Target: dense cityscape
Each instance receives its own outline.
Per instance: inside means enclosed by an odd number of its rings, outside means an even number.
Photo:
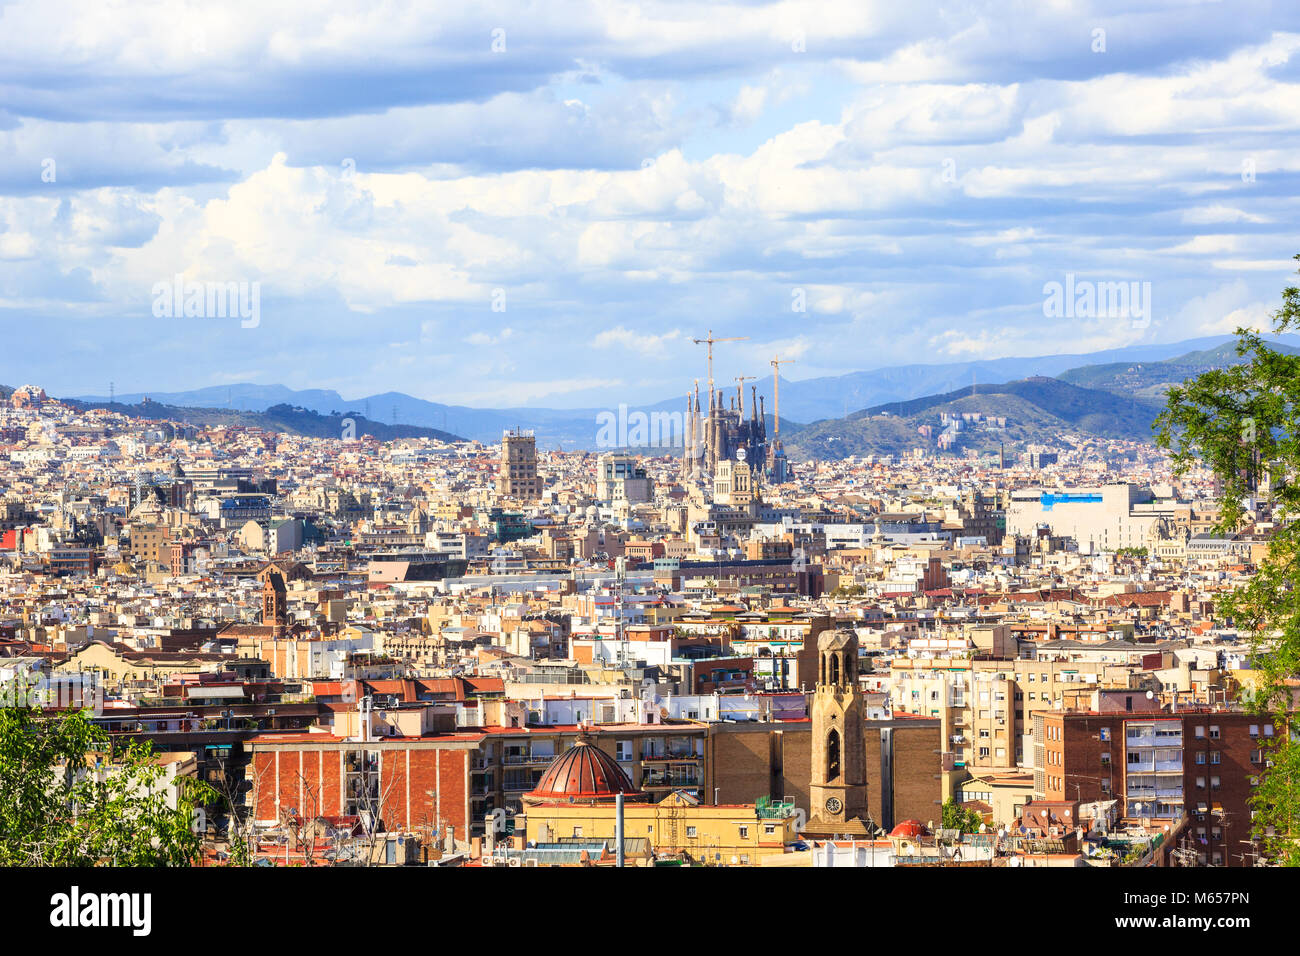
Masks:
[[[2,0],[0,7],[0,871],[13,912],[58,944],[257,945],[330,922],[326,944],[372,947],[399,931],[484,926],[492,888],[542,890],[617,943],[650,941],[649,920],[716,946],[734,923],[783,922],[786,910],[753,905],[779,869],[843,904],[829,930],[1005,927],[1014,942],[1178,930],[1219,945],[1245,929],[1294,936],[1283,870],[1300,867],[1300,3],[1277,0],[721,0],[257,2]],[[698,897],[641,912],[631,887],[708,881]],[[551,910],[525,905],[503,928],[530,948],[550,932]]]
[[[1240,706],[1254,679],[1250,641],[1216,613],[1216,603],[1260,562],[1272,527],[1267,486],[1252,498],[1239,532],[1218,533],[1217,483],[1204,471],[1177,477],[1152,445],[1065,435],[1059,448],[953,456],[923,433],[909,455],[791,462],[735,394],[676,435],[677,453],[548,452],[526,431],[508,431],[497,445],[429,439],[309,438],[252,427],[198,427],[70,406],[29,385],[12,391],[1,411],[3,518],[0,546],[0,682],[46,706],[86,705],[112,741],[149,741],[175,801],[189,778],[210,784],[199,863],[241,858],[317,865],[560,866],[1251,866],[1263,863],[1248,802],[1275,725]]]

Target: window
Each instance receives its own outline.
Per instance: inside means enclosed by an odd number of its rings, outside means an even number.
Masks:
[[[1196,777],[1196,789],[1205,789],[1205,777]]]
[[[573,837],[583,837],[583,826],[575,826],[573,829]]]
[[[1220,788],[1220,777],[1216,776],[1212,776],[1210,779],[1210,788],[1216,790]]]
[[[1100,733],[1100,740],[1103,742],[1109,742],[1111,739],[1111,732],[1110,728],[1101,728]]]
[[[1251,737],[1255,737],[1259,736],[1259,725],[1250,725],[1249,730],[1249,734]]]
[[[747,825],[739,826],[739,837],[742,839],[748,839],[748,834],[749,828]]]
[[[1196,764],[1200,765],[1204,765],[1206,762],[1206,756],[1204,752],[1197,752],[1195,756],[1195,760]]]
[[[1212,751],[1210,755],[1210,763],[1215,765],[1220,764],[1221,752],[1217,751]]]
[[[1272,737],[1274,733],[1274,728],[1272,724],[1265,724],[1264,727],[1264,737]]]
[[[770,835],[775,834],[776,828],[774,824],[766,824],[764,828],[765,834]]]
[[[1194,737],[1198,739],[1203,739],[1205,735],[1205,726],[1196,726],[1194,732]]]
[[[1211,725],[1209,735],[1210,739],[1215,740],[1220,739],[1220,728],[1217,726]]]
[[[688,826],[686,829],[686,834],[688,839],[695,839],[697,835],[697,828],[694,826]]]

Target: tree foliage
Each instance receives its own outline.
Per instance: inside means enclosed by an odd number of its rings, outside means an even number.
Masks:
[[[1245,702],[1254,712],[1271,716],[1277,729],[1264,754],[1272,763],[1252,793],[1253,835],[1263,842],[1267,854],[1284,865],[1300,865],[1300,747],[1293,738],[1293,680],[1300,671],[1300,522],[1300,487],[1295,480],[1300,471],[1300,355],[1286,354],[1270,347],[1258,332],[1238,327],[1237,353],[1244,361],[1231,367],[1209,371],[1168,390],[1167,406],[1155,422],[1158,444],[1171,452],[1177,475],[1201,466],[1210,469],[1222,486],[1219,531],[1227,533],[1240,528],[1246,515],[1243,502],[1261,479],[1267,479],[1275,529],[1269,539],[1267,554],[1250,580],[1218,602],[1219,615],[1251,635],[1257,683]],[[1300,288],[1289,287],[1283,290],[1283,305],[1272,316],[1276,333],[1300,329]]]
[[[955,829],[967,833],[977,833],[983,821],[981,815],[974,810],[966,808],[959,804],[952,798],[948,798],[941,807],[941,824],[944,829]]]
[[[172,807],[165,768],[153,760],[150,745],[134,742],[115,751],[106,732],[94,724],[86,711],[50,715],[28,707],[0,707],[0,866],[173,866],[194,864],[200,855],[201,837],[195,825],[196,811],[218,796],[207,784],[185,780]]]

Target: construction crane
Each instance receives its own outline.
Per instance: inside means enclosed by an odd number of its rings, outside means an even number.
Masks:
[[[738,393],[740,418],[743,420],[744,416],[744,406],[743,385],[745,381],[756,380],[757,376],[748,376],[743,375],[734,377],[737,383]]]
[[[708,348],[708,378],[710,393],[710,400],[712,403],[715,390],[712,364],[713,360],[713,344],[720,342],[747,340],[748,336],[720,338],[713,338],[711,328],[708,333],[708,337],[703,339],[695,338],[692,341],[696,344],[707,344]]]
[[[782,359],[778,356],[774,356],[770,363],[774,370],[774,448],[780,448],[779,437],[779,369],[782,364],[792,364],[798,360],[792,359]]]

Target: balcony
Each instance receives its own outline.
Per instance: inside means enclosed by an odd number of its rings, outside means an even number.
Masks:
[[[644,773],[641,784],[642,788],[666,788],[697,787],[700,782],[699,774],[693,772],[678,772],[648,771]]]
[[[508,766],[516,766],[539,763],[546,764],[550,763],[555,758],[555,754],[551,753],[549,754],[506,754],[503,758],[504,764]]]
[[[685,752],[680,754],[670,753],[657,753],[643,754],[641,758],[642,763],[685,762],[698,763],[701,759],[700,755],[690,752]]]

